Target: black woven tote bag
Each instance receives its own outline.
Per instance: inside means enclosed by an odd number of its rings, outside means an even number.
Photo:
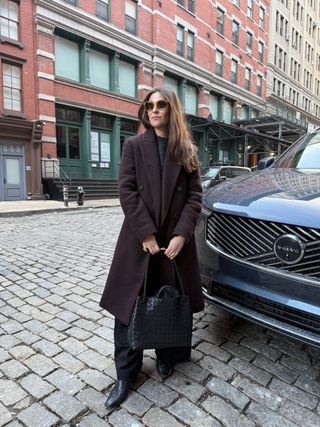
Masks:
[[[167,285],[160,288],[154,296],[146,296],[147,275],[149,260],[148,262],[144,281],[143,294],[138,296],[134,307],[128,327],[127,337],[129,346],[135,350],[168,348],[175,347],[187,347],[191,346],[192,332],[192,312],[189,297],[185,295],[182,283],[175,261],[173,261],[176,274],[181,290],[181,295],[178,289]]]

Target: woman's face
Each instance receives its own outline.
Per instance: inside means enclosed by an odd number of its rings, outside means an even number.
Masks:
[[[148,106],[147,112],[149,121],[151,126],[155,129],[156,134],[160,136],[166,136],[168,129],[169,122],[170,116],[170,107],[168,102],[164,96],[159,92],[155,92],[150,96]],[[165,101],[167,102],[160,102]]]

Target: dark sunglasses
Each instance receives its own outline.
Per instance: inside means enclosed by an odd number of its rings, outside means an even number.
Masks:
[[[143,104],[146,111],[152,111],[156,106],[156,109],[165,109],[169,103],[169,101],[165,100],[159,100],[155,102],[148,100],[150,101],[145,101]]]

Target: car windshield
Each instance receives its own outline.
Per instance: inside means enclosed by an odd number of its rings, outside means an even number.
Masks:
[[[286,168],[309,169],[320,169],[320,131],[306,134],[300,141],[299,141],[290,148],[275,162],[273,167],[280,168]]]
[[[209,167],[211,168],[204,169],[201,174],[203,178],[204,177],[207,178],[211,178],[215,176],[218,173],[219,169],[220,168]]]

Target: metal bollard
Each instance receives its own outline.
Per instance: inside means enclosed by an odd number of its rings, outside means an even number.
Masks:
[[[67,207],[68,207],[68,187],[69,186],[65,185],[63,187],[63,194],[64,206]]]
[[[85,192],[83,186],[78,186],[77,195],[77,202],[78,206],[82,206],[84,202],[84,196]]]

